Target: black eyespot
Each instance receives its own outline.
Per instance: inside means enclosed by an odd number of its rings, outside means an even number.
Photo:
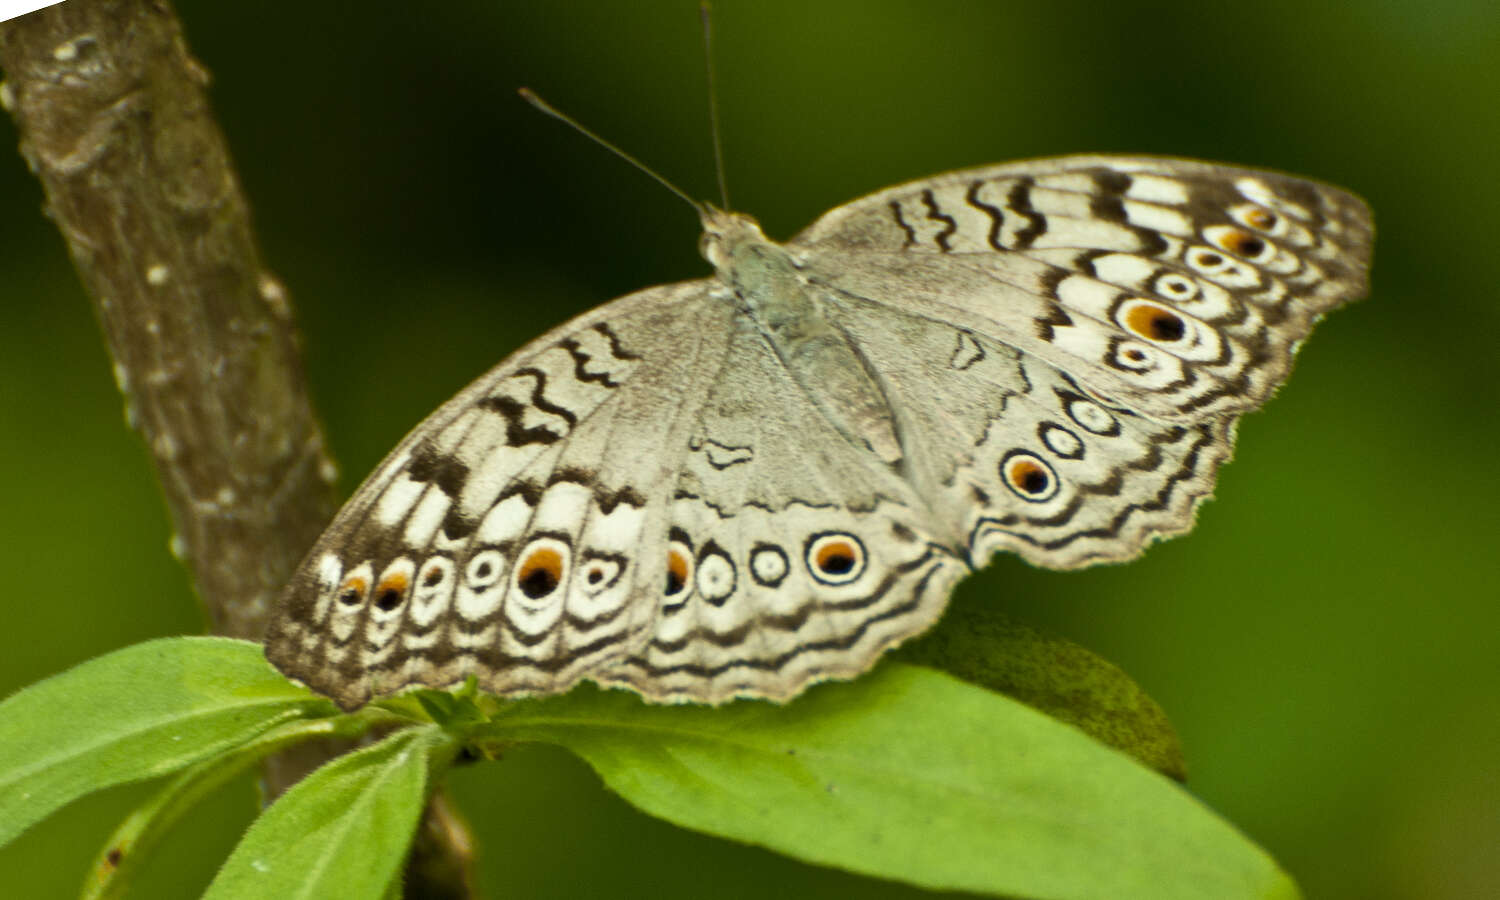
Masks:
[[[1116,321],[1128,331],[1138,336],[1160,342],[1174,342],[1182,339],[1187,332],[1187,324],[1181,316],[1171,309],[1155,302],[1142,299],[1131,299],[1122,305],[1116,314]],[[1127,358],[1138,361],[1143,357],[1126,353]]]
[[[861,575],[865,567],[866,552],[862,544],[852,533],[826,532],[813,536],[809,541],[805,553],[810,573],[821,583],[833,585],[840,585],[853,582]]]
[[[835,575],[845,575],[855,566],[855,556],[851,553],[830,551],[819,559],[819,565],[824,574]]]
[[[375,601],[376,607],[382,611],[388,612],[397,608],[400,604],[403,596],[401,592],[392,588],[387,588],[378,595]]]
[[[1232,226],[1213,226],[1204,230],[1205,237],[1219,248],[1242,258],[1254,259],[1263,255],[1269,245],[1265,240],[1246,230]]]
[[[515,585],[527,597],[533,600],[539,600],[553,593],[563,581],[569,547],[554,539],[541,537],[530,544],[518,563],[515,575]]]
[[[1040,457],[1027,451],[1013,450],[1000,462],[999,470],[1002,481],[1018,496],[1030,502],[1041,502],[1051,499],[1058,492],[1058,481],[1050,465]]]
[[[535,567],[524,572],[518,580],[519,587],[525,595],[532,599],[539,599],[546,596],[556,589],[559,582],[551,570],[541,567]]]
[[[1155,340],[1168,342],[1180,340],[1186,332],[1185,324],[1181,318],[1169,315],[1159,315],[1151,319],[1150,325],[1151,335]]]
[[[683,592],[689,583],[693,569],[692,556],[689,547],[681,541],[674,540],[669,544],[665,590],[666,596],[673,597]]]

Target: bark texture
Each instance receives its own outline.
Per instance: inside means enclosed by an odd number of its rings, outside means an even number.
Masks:
[[[170,546],[188,567],[214,632],[259,641],[276,594],[334,511],[334,470],[304,380],[288,292],[260,261],[248,208],[206,96],[208,73],[189,53],[177,15],[166,0],[71,0],[0,25],[0,104],[13,116],[21,135],[20,153],[45,190],[45,213],[59,228],[104,331],[129,421],[144,439],[160,479],[176,532]],[[440,795],[430,806],[408,869],[407,896],[459,898],[472,895],[472,846],[463,822]],[[267,769],[267,789],[274,796],[338,749],[325,746],[275,760]]]

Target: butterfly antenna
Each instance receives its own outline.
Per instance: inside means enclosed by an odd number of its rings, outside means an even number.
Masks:
[[[519,88],[520,96],[541,112],[566,124],[652,178],[672,193],[686,202],[702,215],[704,206],[658,173],[614,144],[606,140],[571,117],[552,106],[528,88]]]
[[[723,210],[731,209],[728,192],[723,153],[712,39],[711,9],[708,0],[701,0],[700,7],[709,100],[709,109],[715,167]]]

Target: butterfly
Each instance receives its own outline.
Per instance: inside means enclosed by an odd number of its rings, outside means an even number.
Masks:
[[[1232,450],[1238,417],[1262,404],[1287,377],[1295,353],[1322,314],[1365,293],[1373,229],[1367,205],[1336,187],[1275,173],[1172,158],[1075,155],[954,171],[887,189],[833,209],[784,245],[767,239],[752,218],[701,204],[702,248],[713,277],[645,289],[602,305],[535,339],[440,407],[400,443],[341,510],[287,585],[267,629],[266,655],[278,669],[349,708],[412,686],[451,687],[473,676],[482,690],[509,696],[558,693],[583,679],[634,690],[649,701],[719,703],[739,696],[787,700],[818,680],[852,678],[939,618],[956,583],[1003,550],[1055,570],[1133,559],[1152,541],[1186,531]]]

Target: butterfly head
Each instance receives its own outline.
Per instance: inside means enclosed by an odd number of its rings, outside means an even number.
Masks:
[[[703,232],[699,247],[701,255],[720,272],[728,272],[737,267],[743,254],[751,248],[769,244],[755,219],[742,214],[724,211],[708,204],[699,206]]]

